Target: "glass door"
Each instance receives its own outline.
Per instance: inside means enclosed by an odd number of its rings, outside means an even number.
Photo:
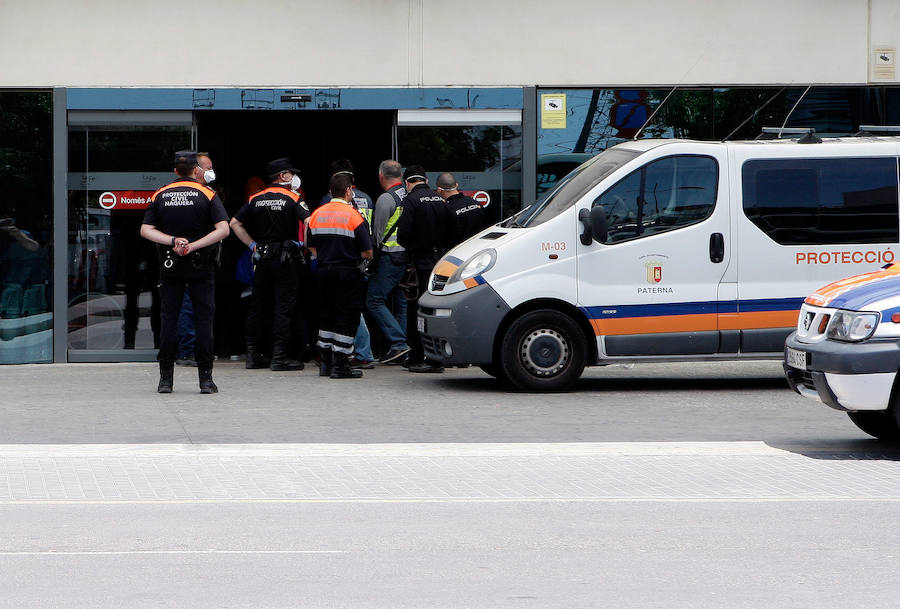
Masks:
[[[0,364],[47,362],[52,361],[53,317],[51,306],[53,301],[51,264],[52,258],[53,214],[52,181],[47,178],[53,174],[52,94],[47,91],[0,91]]]
[[[426,169],[429,185],[434,189],[436,177],[443,172],[453,172],[463,193],[472,197],[485,208],[492,223],[496,222],[520,210],[522,206],[522,141],[521,110],[399,110],[398,115],[397,140],[398,144],[398,161],[405,166],[417,163]]]
[[[144,212],[154,191],[174,179],[172,159],[176,150],[191,148],[194,138],[191,112],[69,112],[69,144],[68,203],[69,207],[68,272],[68,339],[69,361],[145,361],[154,359],[159,340],[159,298],[157,290],[158,273],[155,246],[138,235]]]

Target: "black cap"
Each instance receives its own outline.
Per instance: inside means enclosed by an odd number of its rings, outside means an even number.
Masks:
[[[412,165],[407,167],[403,175],[404,181],[420,181],[425,182],[427,179],[425,169],[419,165]]]
[[[183,150],[175,152],[174,163],[177,166],[181,165],[184,166],[195,166],[198,164],[197,159],[197,152],[189,150]]]
[[[294,167],[293,164],[289,158],[279,158],[268,163],[267,172],[270,177],[275,176],[286,170],[295,174],[299,174],[299,170]]]

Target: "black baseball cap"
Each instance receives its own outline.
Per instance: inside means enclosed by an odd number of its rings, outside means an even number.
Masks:
[[[420,181],[425,182],[427,179],[425,169],[420,165],[412,165],[407,167],[403,175],[404,181]]]
[[[177,166],[181,165],[184,166],[194,166],[198,165],[197,158],[197,151],[189,150],[176,151],[174,157],[174,164]]]
[[[268,163],[267,172],[269,176],[275,176],[285,171],[288,171],[293,173],[299,175],[299,170],[295,168],[293,164],[289,158],[279,158]]]

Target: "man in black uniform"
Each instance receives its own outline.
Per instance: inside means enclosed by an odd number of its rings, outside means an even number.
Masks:
[[[452,173],[446,172],[439,175],[436,181],[436,191],[445,199],[448,212],[449,225],[446,232],[446,246],[448,250],[466,240],[486,227],[488,223],[487,213],[482,206],[473,199],[460,192],[456,178]]]
[[[215,192],[192,177],[197,164],[197,153],[193,151],[180,151],[175,154],[176,180],[155,193],[147,210],[140,231],[141,236],[159,245],[160,259],[161,333],[159,354],[160,376],[158,393],[171,393],[173,388],[173,372],[177,351],[177,323],[185,289],[189,292],[193,304],[196,330],[196,352],[201,393],[207,394],[219,391],[212,379],[213,358],[213,321],[215,308],[214,287],[219,242],[229,235],[228,218],[221,200]]]
[[[426,361],[417,325],[418,298],[428,290],[427,283],[431,272],[438,259],[443,255],[448,221],[448,210],[442,198],[428,187],[424,169],[418,165],[411,165],[406,170],[403,176],[408,194],[401,203],[401,213],[397,223],[398,229],[397,240],[406,250],[410,264],[415,268],[418,284],[418,297],[408,301],[406,324],[407,328],[407,342],[410,349],[408,359],[409,371],[422,373],[443,372],[442,363]]]
[[[299,276],[297,265],[304,263],[298,241],[299,223],[310,216],[305,203],[296,191],[299,187],[299,172],[286,157],[268,163],[270,186],[256,194],[240,209],[230,223],[235,235],[252,250],[256,261],[251,305],[247,320],[246,337],[247,352],[246,369],[259,368],[267,365],[261,351],[263,318],[268,315],[272,317],[272,348],[271,371],[303,370],[303,363],[290,357],[291,324],[296,306]]]

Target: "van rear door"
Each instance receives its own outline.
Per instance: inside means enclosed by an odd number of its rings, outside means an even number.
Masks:
[[[578,245],[577,277],[579,306],[588,314],[598,339],[599,354],[611,357],[714,354],[720,351],[718,290],[732,255],[728,199],[726,149],[725,145],[682,142],[658,147],[646,156],[653,158],[610,186],[588,194],[578,210],[602,205],[609,224],[609,235],[603,244]]]

